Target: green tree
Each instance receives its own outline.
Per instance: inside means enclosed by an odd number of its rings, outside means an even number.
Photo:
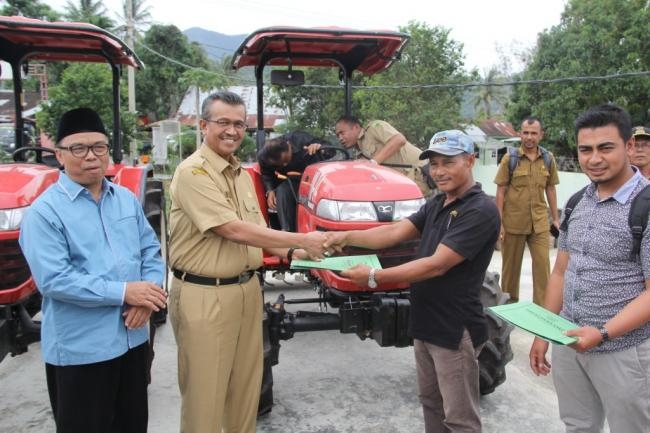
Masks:
[[[475,92],[472,100],[474,107],[477,113],[476,117],[479,119],[491,119],[496,114],[500,112],[499,109],[506,106],[507,98],[507,91],[505,87],[498,84],[505,82],[505,78],[501,72],[497,67],[490,67],[481,78],[482,85]],[[495,108],[497,111],[495,114]]]
[[[385,90],[357,91],[355,98],[360,104],[360,114],[367,119],[384,119],[397,128],[414,144],[424,146],[436,131],[455,128],[461,123],[460,108],[463,91],[457,88],[442,89],[438,88],[414,87],[420,85],[458,83],[468,81],[469,77],[463,68],[464,64],[463,45],[450,37],[450,29],[436,26],[432,27],[425,24],[411,21],[406,27],[400,27],[400,31],[410,34],[411,38],[405,49],[401,59],[385,72],[370,77],[367,81],[367,85],[382,85],[407,84],[404,88]]]
[[[463,68],[462,45],[449,37],[450,29],[431,27],[421,23],[412,22],[399,30],[412,36],[400,59],[385,72],[368,77],[356,73],[353,77],[353,114],[365,120],[376,119],[387,120],[415,144],[424,145],[437,130],[457,127],[460,121],[460,106],[462,91],[458,89],[432,89],[423,87],[431,83],[441,84],[466,81],[468,77]],[[276,89],[273,102],[289,111],[290,117],[287,127],[291,129],[301,128],[324,138],[333,138],[333,127],[337,118],[344,113],[344,94],[342,86],[331,88],[316,88],[308,87]],[[313,68],[306,71],[306,83],[335,86],[339,84],[338,71],[333,69]],[[406,84],[404,88],[372,88],[369,86],[393,86],[397,84]]]
[[[137,105],[142,113],[146,113],[152,121],[170,118],[176,112],[187,89],[181,78],[186,70],[193,68],[210,69],[211,64],[202,48],[198,44],[190,43],[185,35],[176,27],[172,25],[153,25],[147,30],[141,43],[136,44],[136,51],[147,67],[138,76],[136,82],[136,93]]]
[[[107,128],[109,135],[113,136],[112,91],[112,75],[110,69],[107,65],[94,63],[74,63],[63,71],[60,84],[50,86],[49,91],[50,100],[41,104],[41,110],[36,115],[38,127],[52,137],[55,136],[58,121],[65,112],[73,108],[86,107],[96,110],[99,114]],[[134,131],[135,117],[125,109],[121,109],[122,143],[124,149],[130,138],[129,131]],[[125,95],[125,87],[120,94]],[[127,105],[122,100],[122,106]]]
[[[647,30],[650,19],[650,10],[646,0],[570,0],[565,7],[560,24],[545,31],[538,38],[536,48],[526,68],[519,78],[523,80],[546,80],[567,77],[599,76],[650,70],[650,34]],[[508,112],[509,119],[516,124],[526,115],[532,114],[540,117],[545,123],[547,144],[559,154],[572,155],[574,150],[572,123],[576,116],[590,106],[607,102],[618,104],[629,109],[635,124],[648,124],[650,118],[648,96],[650,92],[650,82],[647,76],[632,78],[622,78],[603,80],[578,80],[551,84],[519,85],[515,86]]]
[[[48,5],[38,0],[6,0],[6,4],[0,9],[0,15],[7,16],[21,16],[49,21],[56,21],[60,19],[60,14],[54,10]]]
[[[92,24],[107,30],[111,30],[116,26],[112,19],[108,17],[106,8],[101,0],[77,0],[77,4],[72,0],[68,0],[65,7],[65,18],[70,21],[80,22],[84,22]]]

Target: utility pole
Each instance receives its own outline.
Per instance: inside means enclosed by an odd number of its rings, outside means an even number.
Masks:
[[[198,150],[201,145],[202,140],[200,126],[200,120],[201,116],[200,107],[200,89],[198,83],[198,79],[195,87],[196,93],[195,103],[196,115],[196,149]]]
[[[128,90],[128,106],[129,112],[136,114],[135,91],[135,69],[131,66],[127,66]],[[134,34],[133,11],[133,7],[132,0],[126,0],[126,7],[127,45],[133,49],[134,47]],[[133,136],[130,143],[130,156],[132,161],[137,160],[137,142]]]

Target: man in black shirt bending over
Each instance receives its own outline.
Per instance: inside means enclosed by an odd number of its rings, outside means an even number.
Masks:
[[[331,157],[332,152],[323,151],[319,152],[322,145],[332,146],[326,140],[318,139],[303,131],[294,131],[269,140],[256,156],[260,165],[262,178],[266,194],[268,209],[277,211],[281,231],[296,232],[296,198],[298,191],[300,176],[307,166]]]

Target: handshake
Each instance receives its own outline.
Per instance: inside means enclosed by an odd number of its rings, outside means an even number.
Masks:
[[[301,241],[299,245],[300,250],[295,250],[294,257],[302,259],[319,260],[325,257],[328,257],[341,252],[343,248],[347,245],[347,240],[349,232],[326,232],[312,231],[301,236]]]

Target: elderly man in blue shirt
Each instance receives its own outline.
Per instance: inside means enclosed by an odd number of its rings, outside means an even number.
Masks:
[[[45,191],[29,209],[21,226],[20,244],[43,300],[42,307],[42,348],[49,394],[58,433],[146,432],[148,420],[147,390],[148,322],[151,313],[165,306],[166,296],[161,286],[164,270],[159,243],[136,197],[128,190],[106,180],[104,176],[109,160],[108,138],[103,124],[96,112],[85,107],[65,112],[59,124],[56,139],[56,157],[65,169],[58,181]]]

